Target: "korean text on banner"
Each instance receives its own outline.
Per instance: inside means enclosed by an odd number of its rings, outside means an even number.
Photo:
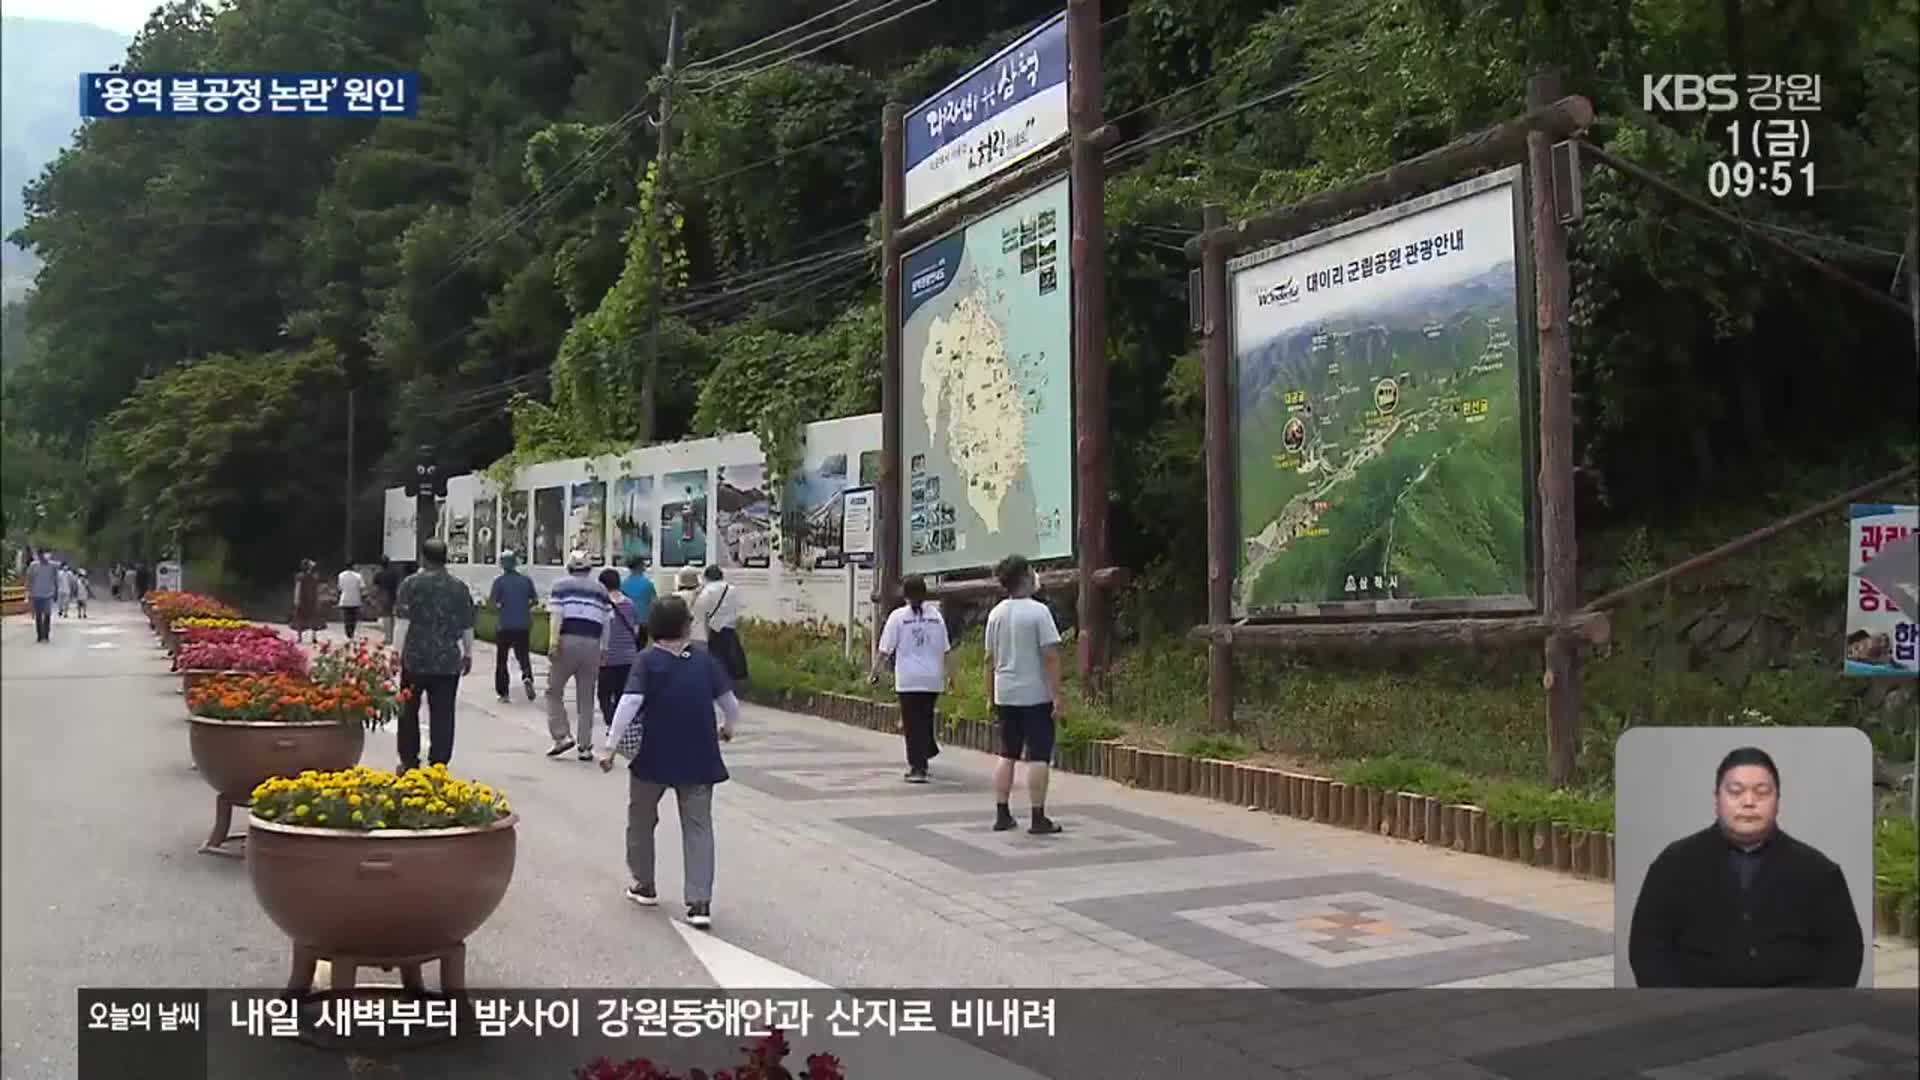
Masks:
[[[1920,507],[1895,505],[1855,505],[1850,508],[1848,604],[1844,670],[1847,675],[1920,677],[1920,603]]]
[[[877,550],[875,530],[877,515],[876,505],[877,489],[870,487],[849,488],[842,494],[842,549],[845,559],[853,565],[870,566]]]
[[[82,118],[120,118],[170,116],[329,116],[334,117],[417,116],[420,77],[414,72],[357,73],[103,73],[82,74],[78,85]]]
[[[909,218],[937,203],[966,191],[1061,140],[1068,131],[1067,98],[1068,47],[1064,12],[1030,32],[911,111],[905,125],[904,215]]]

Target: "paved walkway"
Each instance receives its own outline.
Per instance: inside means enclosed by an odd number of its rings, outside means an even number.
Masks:
[[[1054,838],[991,832],[991,758],[952,748],[936,759],[932,785],[905,785],[898,738],[750,705],[727,756],[734,779],[715,798],[720,860],[712,935],[680,926],[677,816],[666,808],[659,835],[661,910],[640,911],[622,899],[626,778],[572,758],[548,760],[544,702],[494,700],[491,647],[481,644],[460,695],[454,771],[501,786],[522,818],[517,876],[500,910],[469,943],[468,979],[474,987],[1275,988],[1307,1001],[1306,990],[1432,987],[1598,988],[1612,985],[1612,887],[1486,859],[1078,776],[1056,774],[1049,810],[1068,830]],[[285,980],[288,944],[252,901],[243,864],[196,855],[210,820],[212,795],[189,766],[177,680],[131,606],[100,603],[91,622],[59,621],[53,646],[33,645],[30,619],[7,618],[4,629],[5,1078],[73,1076],[74,990],[81,986],[277,986]],[[1915,949],[1887,940],[1875,944],[1876,986],[1920,985]],[[1400,1045],[1367,1070],[1312,1074],[1442,1076],[1430,1052],[1415,1065]],[[370,736],[365,762],[385,767],[395,759],[390,731]]]

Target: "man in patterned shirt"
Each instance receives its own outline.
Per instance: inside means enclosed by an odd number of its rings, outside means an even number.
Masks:
[[[421,546],[422,568],[401,584],[395,605],[400,618],[406,620],[400,647],[402,688],[413,691],[404,705],[396,736],[402,772],[418,767],[420,745],[419,714],[422,697],[428,701],[430,741],[429,763],[449,763],[453,747],[455,702],[460,678],[470,672],[475,620],[472,598],[467,586],[450,575],[446,569],[448,550],[444,540],[430,539]]]

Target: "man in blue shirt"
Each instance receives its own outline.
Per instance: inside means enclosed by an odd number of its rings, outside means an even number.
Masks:
[[[508,655],[510,650],[517,656],[527,700],[532,702],[536,697],[530,661],[531,617],[539,598],[537,589],[529,578],[517,570],[517,557],[512,551],[502,553],[500,560],[503,572],[492,583],[488,603],[497,613],[495,652],[495,686],[498,700],[508,702]]]
[[[651,606],[657,598],[657,589],[647,574],[645,561],[637,555],[627,561],[628,572],[619,589],[633,602],[636,614],[636,628],[644,631]],[[643,648],[646,643],[643,638],[639,643]]]

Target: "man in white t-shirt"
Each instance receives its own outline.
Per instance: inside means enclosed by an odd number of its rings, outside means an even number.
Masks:
[[[1025,557],[1009,556],[1000,563],[995,573],[1007,595],[989,614],[985,637],[987,688],[999,724],[1000,758],[996,774],[997,809],[994,829],[1001,832],[1015,827],[1009,804],[1016,762],[1024,756],[1028,764],[1028,787],[1031,805],[1031,834],[1043,835],[1061,832],[1060,826],[1045,815],[1044,808],[1057,720],[1065,713],[1059,633],[1049,609],[1033,597],[1038,583]]]
[[[935,706],[939,695],[947,689],[946,656],[951,644],[945,621],[938,608],[928,602],[929,591],[923,578],[916,575],[902,581],[906,603],[889,614],[878,645],[882,667],[893,670],[909,767],[906,779],[909,783],[928,783],[929,760],[940,752],[935,737]]]
[[[350,641],[356,632],[363,600],[364,582],[361,574],[349,563],[338,573],[336,581],[344,631]]]

